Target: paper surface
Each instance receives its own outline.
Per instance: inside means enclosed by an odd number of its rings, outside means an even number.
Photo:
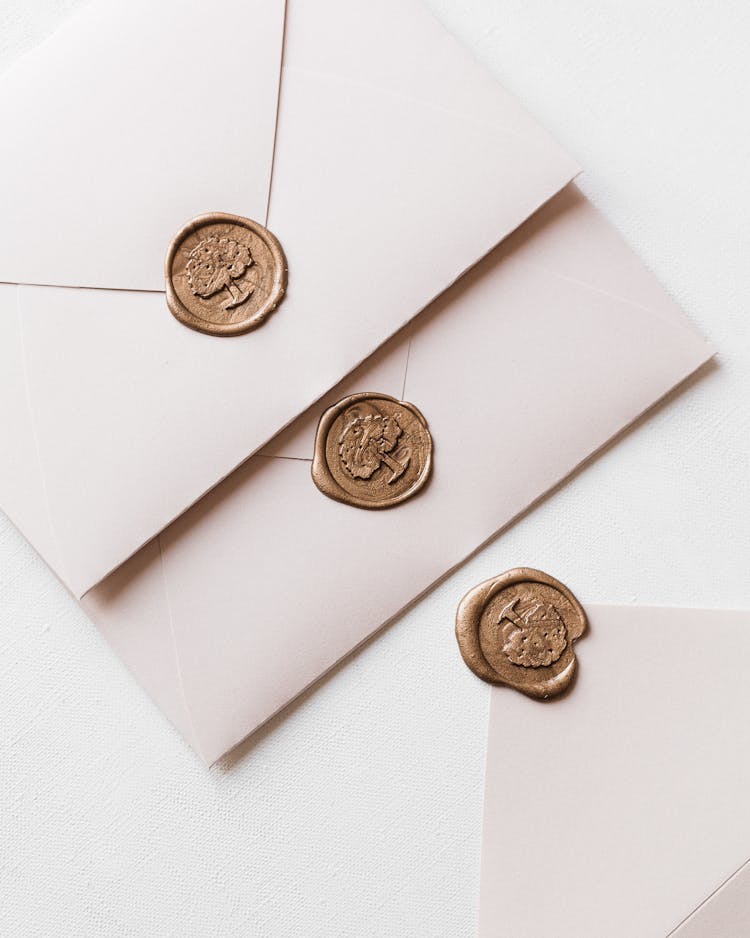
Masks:
[[[169,241],[186,220],[208,210],[225,210],[265,220],[272,167],[285,4],[271,0],[216,0],[208,16],[204,5],[180,0],[128,0],[94,0],[4,74],[0,86],[0,120],[5,129],[0,146],[0,200],[7,214],[0,236],[0,281],[140,290],[164,290],[163,263]]]
[[[419,496],[394,509],[371,513],[327,499],[312,484],[310,467],[315,425],[327,398],[83,599],[87,610],[152,695],[207,763],[215,760],[262,723],[542,495],[712,355],[710,347],[596,211],[571,187],[384,349],[328,397],[372,389],[412,402],[425,414],[434,442],[434,476]],[[586,283],[592,252],[601,258]]]
[[[746,863],[718,889],[706,899],[684,923],[673,932],[673,938],[735,938],[750,934],[750,866]]]
[[[211,13],[212,30],[204,31],[205,5],[197,2],[150,6],[96,1],[2,78],[0,120],[6,130],[0,152],[0,201],[5,207],[0,243],[0,279],[28,284],[0,291],[0,318],[9,341],[0,347],[0,389],[24,438],[20,457],[0,463],[0,504],[78,597],[162,529],[348,373],[568,182],[579,168],[416,1],[370,4],[360,0],[289,0],[263,4],[223,0]],[[170,239],[190,216],[210,210],[256,216],[281,240],[289,265],[289,290],[279,309],[259,331],[229,339],[196,334],[173,319],[165,304],[163,289],[162,266]],[[264,49],[248,71],[215,32],[249,35]],[[281,21],[285,22],[283,70],[279,87]]]
[[[480,938],[535,938],[544,934],[574,938],[665,938],[747,859],[750,843],[750,818],[745,810],[750,773],[750,731],[746,720],[750,699],[745,663],[750,652],[750,616],[747,612],[590,605],[585,604],[591,629],[577,644],[580,674],[570,694],[545,705],[504,688],[492,688],[488,739],[480,913]],[[745,932],[700,931],[696,924],[675,934],[716,938]]]

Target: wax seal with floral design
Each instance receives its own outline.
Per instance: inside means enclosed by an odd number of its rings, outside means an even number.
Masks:
[[[401,503],[417,494],[429,479],[432,461],[432,440],[425,418],[414,405],[383,394],[365,392],[344,398],[324,412],[317,429],[311,478],[322,493],[334,499],[357,507],[373,509],[387,508]]]
[[[279,304],[285,294],[287,279],[287,263],[280,244],[273,234],[257,222],[238,216],[220,213],[213,213],[196,217],[179,231],[170,245],[165,266],[167,302],[169,309],[178,320],[196,330],[215,335],[237,335],[257,328]]]
[[[491,683],[508,685],[532,697],[549,698],[564,692],[573,680],[577,665],[573,644],[585,631],[588,622],[583,608],[568,588],[547,574],[528,568],[516,568],[484,582],[471,590],[459,603],[456,621],[456,633],[460,650],[466,663],[480,678]]]

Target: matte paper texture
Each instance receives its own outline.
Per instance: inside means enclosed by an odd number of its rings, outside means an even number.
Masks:
[[[544,705],[502,688],[492,689],[488,741],[481,881],[480,938],[535,938],[546,934],[561,938],[667,936],[747,859],[750,843],[750,817],[746,809],[750,770],[750,687],[745,670],[750,650],[750,613],[632,606],[586,606],[591,629],[578,648],[581,670],[569,696]],[[732,938],[745,932],[703,932],[685,927],[686,938]]]

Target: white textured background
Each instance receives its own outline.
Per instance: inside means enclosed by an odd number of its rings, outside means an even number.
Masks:
[[[0,514],[0,934],[5,938],[116,938],[228,938],[254,936],[309,938],[467,938],[476,932],[479,845],[488,690],[461,665],[452,632],[456,601],[471,585],[512,565],[539,565],[568,583],[583,600],[750,607],[750,61],[750,5],[744,0],[569,0],[428,0],[440,18],[559,138],[588,170],[582,186],[720,349],[719,365],[647,420],[428,597],[229,761],[206,772],[126,673],[77,607],[11,525]],[[0,0],[0,69],[38,42],[84,0]]]

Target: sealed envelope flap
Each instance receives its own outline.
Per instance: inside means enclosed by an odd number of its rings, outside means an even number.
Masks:
[[[0,393],[17,401],[12,423],[25,438],[15,457],[0,462],[0,503],[74,592],[82,595],[323,394],[552,196],[578,171],[574,163],[416,1],[292,0],[286,4],[282,78],[278,83],[282,3],[219,2],[220,12],[236,53],[204,26],[204,4],[184,3],[173,16],[103,0],[87,8],[0,83],[0,113],[5,131],[0,193],[5,208],[0,233],[0,279],[26,283],[0,293],[0,316],[9,341],[0,347]],[[160,272],[169,241],[189,215],[214,211],[249,215],[279,238],[288,266],[288,290],[273,314],[256,332],[233,337],[206,336],[183,326],[168,311]],[[276,126],[270,166],[266,141],[271,112]],[[40,148],[56,155],[45,174],[39,162]],[[58,115],[68,111],[75,132],[68,135]],[[123,112],[123,126],[111,118],[112,109]]]
[[[264,221],[271,175],[284,23],[284,0],[215,0],[209,9],[202,3],[179,0],[94,0],[46,41],[15,63],[0,81],[0,122],[4,129],[0,146],[0,201],[4,213],[0,231],[0,281],[142,290],[163,290],[165,249],[178,227],[200,212],[223,209]]]
[[[207,762],[212,762],[276,712],[514,518],[711,356],[711,349],[644,267],[632,264],[630,251],[573,186],[540,211],[542,227],[524,226],[315,407],[84,597],[83,605],[144,686]],[[317,419],[326,406],[358,392],[377,392],[409,402],[424,414],[434,445],[432,476],[417,496],[381,511],[363,510],[325,496],[313,483],[311,468]],[[592,251],[602,267],[586,275]],[[572,252],[560,243],[570,240],[578,247]],[[394,456],[405,465],[409,453]]]

